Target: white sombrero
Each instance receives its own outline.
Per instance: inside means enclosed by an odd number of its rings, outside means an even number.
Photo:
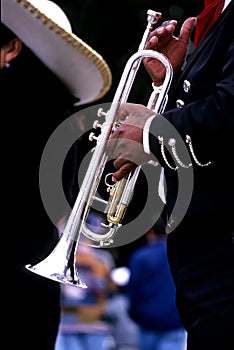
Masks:
[[[65,14],[58,5],[48,0],[1,0],[1,21],[19,37],[54,74],[60,78],[70,91],[79,101],[76,105],[88,103],[95,101],[103,97],[107,93],[110,88],[112,78],[110,70],[104,59],[94,50],[82,40],[72,33],[70,24]]]

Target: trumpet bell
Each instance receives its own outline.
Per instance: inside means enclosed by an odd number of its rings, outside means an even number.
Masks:
[[[77,242],[67,239],[62,236],[59,242],[52,252],[43,260],[37,264],[33,265],[29,264],[25,266],[28,270],[34,273],[52,280],[62,283],[70,284],[71,285],[82,288],[87,288],[87,285],[83,282],[79,276],[76,265],[76,260],[74,255],[76,251]],[[63,253],[66,249],[66,254]]]

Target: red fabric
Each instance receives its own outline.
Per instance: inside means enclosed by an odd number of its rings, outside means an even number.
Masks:
[[[195,48],[204,37],[208,31],[212,26],[219,16],[223,8],[224,4],[224,0],[204,0],[204,9],[202,13],[197,17],[197,22],[195,36],[194,43]]]

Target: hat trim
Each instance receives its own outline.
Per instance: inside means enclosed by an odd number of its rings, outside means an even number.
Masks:
[[[68,33],[65,29],[61,27],[40,11],[27,0],[15,0],[19,3],[23,3],[23,7],[33,13],[38,20],[42,20],[42,23],[47,26],[50,30],[55,32],[55,34],[60,35],[62,39],[66,40],[67,43],[71,45],[76,49],[84,56],[94,64],[99,71],[102,76],[103,80],[103,87],[97,96],[92,100],[95,101],[103,97],[109,90],[111,86],[112,82],[112,75],[110,70],[107,64],[100,54],[95,50],[91,48],[88,44],[74,34],[72,33]]]

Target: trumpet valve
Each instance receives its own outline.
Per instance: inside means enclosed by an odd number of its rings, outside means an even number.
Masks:
[[[103,108],[99,108],[97,114],[98,117],[106,116],[107,113],[103,111]]]
[[[89,134],[89,141],[90,141],[96,140],[97,142],[98,138],[95,134],[96,133],[92,132]]]
[[[93,124],[93,128],[95,129],[100,128],[102,127],[102,123],[101,125],[98,120],[95,120]]]

